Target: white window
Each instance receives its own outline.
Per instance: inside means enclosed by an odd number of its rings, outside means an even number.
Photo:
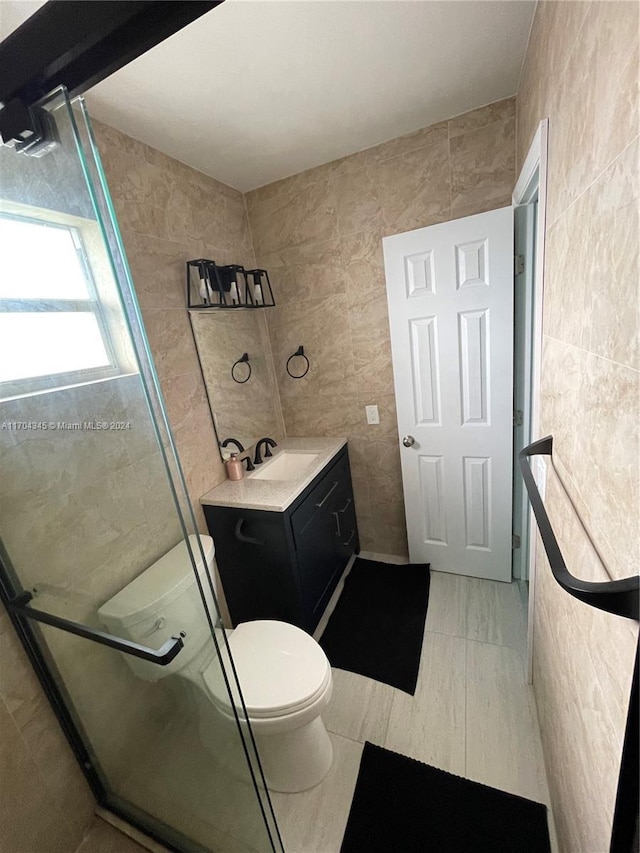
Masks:
[[[117,374],[119,370],[82,240],[80,231],[73,226],[2,213],[0,217],[0,399],[48,388],[85,382]]]

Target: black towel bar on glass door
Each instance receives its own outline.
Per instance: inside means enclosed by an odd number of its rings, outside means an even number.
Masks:
[[[120,651],[126,654],[164,666],[172,662],[184,646],[183,637],[187,635],[181,631],[179,636],[170,638],[157,650],[142,645],[68,620],[27,606],[33,597],[30,592],[25,591],[12,600],[8,601],[6,606],[14,614],[48,625]]]
[[[568,570],[561,552],[529,463],[529,457],[540,455],[552,456],[553,436],[547,436],[523,448],[519,454],[519,463],[524,481],[554,578],[563,589],[576,598],[598,609],[618,615],[638,620],[639,616],[640,588],[640,575],[635,575],[624,579],[605,582],[590,582],[574,577]]]

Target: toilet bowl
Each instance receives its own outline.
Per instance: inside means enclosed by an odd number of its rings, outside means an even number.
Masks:
[[[332,745],[320,715],[330,700],[332,691],[331,668],[324,652],[310,636],[296,626],[273,620],[259,620],[240,624],[223,639],[221,627],[216,628],[220,657],[214,652],[209,626],[203,610],[193,565],[185,543],[181,542],[98,609],[100,621],[112,632],[142,644],[158,647],[172,636],[184,631],[184,647],[170,664],[162,666],[127,655],[125,661],[140,678],[153,682],[172,674],[190,681],[208,699],[198,707],[212,708],[230,726],[249,721],[256,743],[267,785],[272,790],[294,793],[313,787],[323,779],[332,764]],[[216,613],[196,535],[190,535],[189,540],[210,612]],[[214,543],[210,536],[199,536],[209,576],[213,579]],[[206,743],[207,718],[200,719],[200,729]],[[233,677],[234,667],[241,689],[239,693]],[[216,748],[211,737],[210,748]]]
[[[228,644],[242,690],[242,704],[236,689],[232,686],[233,706],[230,701],[219,660],[215,658],[201,674],[205,690],[218,711],[230,720],[234,720],[234,707],[241,720],[249,720],[254,735],[268,787],[275,791],[296,792],[311,788],[323,779],[332,764],[332,745],[320,715],[329,702],[332,694],[332,678],[330,665],[322,649],[309,635],[295,626],[278,621],[262,620],[240,624],[228,637]],[[227,672],[231,672],[225,649],[220,653]]]

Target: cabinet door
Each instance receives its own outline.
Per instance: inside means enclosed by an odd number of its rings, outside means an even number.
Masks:
[[[342,479],[341,466],[344,456],[332,466],[293,513],[291,519],[298,566],[299,585],[309,623],[308,630],[313,630],[331,593],[341,566],[339,556],[336,550],[337,525],[335,512]]]
[[[216,560],[225,596],[233,624],[261,619],[276,619],[305,627],[295,568],[295,557],[290,529],[283,513],[225,507],[204,506],[204,510],[209,530],[216,542]]]
[[[301,594],[309,621],[309,629],[313,630],[319,619],[325,602],[325,595],[340,568],[334,544],[336,532],[335,519],[331,512],[322,509],[308,521],[302,529],[296,532],[295,536]]]

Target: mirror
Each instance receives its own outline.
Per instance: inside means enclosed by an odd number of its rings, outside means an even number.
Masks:
[[[189,311],[191,325],[219,444],[232,437],[238,440],[246,450],[264,436],[283,436],[284,428],[265,314],[262,310],[241,310]],[[233,445],[228,449],[221,448],[223,459],[236,450]],[[248,361],[241,361],[245,353],[248,357]]]

